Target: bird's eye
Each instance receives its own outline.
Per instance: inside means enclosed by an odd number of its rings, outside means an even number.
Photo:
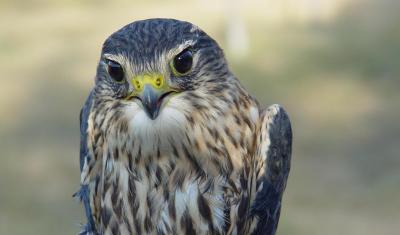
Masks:
[[[172,63],[173,71],[176,75],[183,75],[189,72],[192,67],[193,61],[193,56],[192,51],[188,48],[187,48],[177,55],[175,57],[173,60],[173,65]]]
[[[124,77],[124,72],[122,66],[118,63],[114,61],[110,60],[108,60],[106,61],[107,65],[107,69],[109,74],[115,81],[119,82],[123,81]]]

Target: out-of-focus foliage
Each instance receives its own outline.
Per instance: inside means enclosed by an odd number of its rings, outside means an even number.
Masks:
[[[78,150],[78,118],[79,110],[92,84],[102,43],[109,34],[131,21],[153,17],[171,17],[190,21],[200,26],[219,42],[225,50],[232,69],[251,92],[264,105],[279,103],[285,106],[292,118],[294,137],[292,170],[286,191],[278,234],[395,234],[398,230],[400,203],[400,124],[400,42],[400,3],[393,0],[300,0],[264,0],[235,1],[236,7],[232,7],[231,1],[93,1],[21,1],[0,1],[0,142],[1,157],[0,172],[0,234],[74,234],[83,220],[83,209],[71,198],[79,183]],[[227,37],[238,22],[244,26],[238,33],[246,33],[243,42],[248,44],[239,57]],[[231,21],[234,16],[240,17],[240,21]]]

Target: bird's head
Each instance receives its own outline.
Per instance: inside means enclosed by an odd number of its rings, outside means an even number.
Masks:
[[[130,107],[135,110],[136,114],[142,113],[142,119],[145,114],[148,120],[156,120],[168,110],[172,112],[180,111],[188,113],[196,109],[199,100],[206,97],[210,99],[224,88],[230,73],[222,51],[215,41],[200,29],[190,23],[171,19],[150,19],[132,23],[115,32],[105,41],[97,71],[95,91],[98,95]]]

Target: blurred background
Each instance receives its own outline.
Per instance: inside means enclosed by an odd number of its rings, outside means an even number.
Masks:
[[[397,234],[400,228],[400,95],[400,0],[263,0],[127,1],[85,0],[62,1],[40,0],[30,1],[0,0],[0,146],[2,163],[0,167],[0,234],[77,234],[84,214],[80,204],[71,197],[79,185],[78,149],[79,145],[78,113],[92,85],[102,43],[112,32],[135,20],[156,17],[170,17],[189,21],[199,26],[217,40],[225,51],[231,68],[247,88],[265,106],[275,103],[283,104],[291,116],[294,132],[292,169],[284,199],[278,234],[363,234]]]

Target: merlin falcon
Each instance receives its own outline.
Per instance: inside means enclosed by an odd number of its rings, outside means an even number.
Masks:
[[[114,33],[104,42],[95,78],[95,83],[80,113],[80,129],[81,133],[80,150],[80,190],[75,194],[83,203],[87,220],[79,234],[154,234],[158,235],[177,234],[275,234],[280,216],[281,202],[290,168],[292,133],[288,116],[281,106],[275,104],[263,110],[256,100],[249,94],[230,70],[222,50],[214,40],[199,28],[190,23],[171,19],[149,19],[131,23]]]

